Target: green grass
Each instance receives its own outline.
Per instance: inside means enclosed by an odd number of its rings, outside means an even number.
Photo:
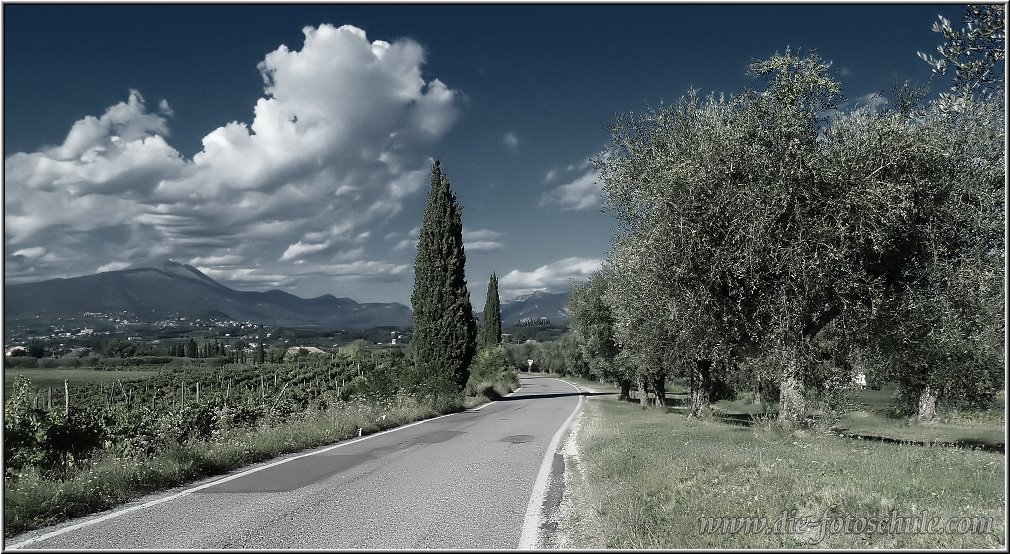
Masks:
[[[573,480],[569,491],[575,504],[567,523],[574,548],[784,548],[795,547],[862,548],[1005,548],[1004,455],[996,453],[943,446],[918,446],[849,439],[815,431],[781,432],[775,425],[739,426],[716,421],[699,421],[659,409],[646,409],[608,397],[595,397],[587,403],[578,430],[578,458],[573,464]],[[830,517],[888,517],[895,510],[901,517],[936,516],[946,519],[965,516],[994,518],[991,531],[979,534],[829,533],[820,540],[814,523],[805,533],[750,533],[700,534],[699,517],[767,517],[772,524],[784,511],[797,518],[820,519],[826,510]]]
[[[158,370],[106,370],[57,368],[49,369],[33,369],[7,368],[4,371],[4,383],[5,393],[9,392],[11,386],[19,375],[24,376],[30,380],[33,388],[45,389],[49,387],[57,388],[62,392],[64,385],[64,380],[69,380],[70,386],[87,383],[124,381],[144,379],[158,374]]]
[[[434,405],[420,402],[409,396],[402,396],[380,403],[346,402],[325,411],[294,414],[285,421],[245,431],[233,431],[212,441],[194,441],[174,446],[148,459],[121,459],[107,454],[98,456],[89,467],[60,480],[43,477],[38,471],[30,470],[4,484],[4,537],[8,538],[27,531],[114,507],[151,493],[192,482],[199,479],[228,472],[282,455],[334,443],[357,436],[359,426],[364,435],[486,403],[491,399],[484,396],[465,396],[462,406],[445,403]],[[508,382],[490,387],[503,395],[512,391]]]
[[[1002,425],[983,424],[949,423],[942,420],[926,424],[920,424],[909,418],[892,418],[865,411],[858,411],[845,414],[835,422],[833,429],[840,434],[879,438],[900,441],[946,443],[980,447],[999,450],[1005,447],[1005,439]]]

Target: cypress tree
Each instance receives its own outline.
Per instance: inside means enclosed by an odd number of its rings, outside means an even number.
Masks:
[[[501,335],[502,331],[500,305],[498,290],[498,281],[495,273],[492,273],[489,280],[487,295],[483,315],[481,339],[480,343],[482,347],[486,347],[497,346],[501,341]]]
[[[429,196],[420,230],[415,265],[415,280],[411,300],[413,312],[413,335],[411,346],[414,358],[414,382],[420,394],[455,393],[461,392],[469,376],[469,366],[475,352],[476,327],[465,279],[465,256],[462,238],[461,209],[448,181],[441,173],[439,160],[433,164]]]

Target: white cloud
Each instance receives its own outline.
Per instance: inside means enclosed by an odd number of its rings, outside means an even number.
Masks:
[[[465,251],[474,253],[498,251],[504,248],[504,244],[499,241],[491,240],[501,237],[504,233],[499,232],[488,229],[480,229],[472,230],[464,227],[463,231],[464,247]]]
[[[463,249],[467,252],[487,252],[502,250],[504,247],[503,243],[495,241],[490,241],[485,240],[481,241],[466,242]]]
[[[38,258],[43,256],[47,251],[45,247],[33,247],[19,250],[14,252],[12,256],[21,256],[27,258]]]
[[[312,266],[298,275],[319,275],[335,277],[345,277],[391,280],[398,280],[409,273],[413,267],[408,264],[396,264],[374,260],[360,260],[348,263],[331,264]]]
[[[319,252],[330,247],[332,243],[317,243],[319,244],[303,243],[301,240],[296,243],[289,245],[280,258],[280,261],[287,261],[301,258],[308,254]]]
[[[418,239],[405,239],[398,242],[392,249],[398,251],[406,250],[412,247],[416,249],[418,243]]]
[[[602,181],[599,170],[593,168],[566,184],[557,187],[543,194],[539,203],[540,207],[554,205],[566,210],[583,210],[593,208],[601,204]]]
[[[325,25],[303,28],[304,43],[299,51],[282,46],[267,54],[258,66],[265,83],[265,95],[254,104],[251,123],[233,121],[212,130],[203,139],[203,150],[187,160],[166,141],[172,108],[165,99],[152,112],[137,90],[98,117],[87,116],[76,122],[60,145],[35,152],[13,154],[5,159],[5,241],[11,253],[60,243],[70,233],[76,241],[61,264],[34,268],[51,275],[89,272],[95,260],[124,263],[139,254],[199,260],[226,282],[289,285],[287,265],[301,260],[324,265],[339,258],[342,248],[368,239],[367,228],[396,214],[427,182],[433,148],[459,117],[458,93],[439,80],[422,78],[425,50],[412,39],[369,42],[363,29]],[[45,277],[22,266],[20,273]]]
[[[602,266],[603,260],[594,258],[568,257],[539,267],[531,271],[522,271],[518,269],[514,269],[499,279],[499,283],[502,290],[506,292],[509,297],[540,291],[559,292],[570,287],[572,280],[583,280],[587,278]]]
[[[463,236],[464,240],[471,240],[475,241],[492,239],[502,237],[504,233],[495,231],[488,229],[482,229],[472,230],[465,228],[463,230]]]
[[[130,264],[126,262],[112,262],[98,267],[94,272],[98,273],[113,271],[118,271],[127,268]]]
[[[517,150],[519,146],[519,138],[514,132],[510,131],[505,133],[503,137],[503,144],[509,149],[513,151]]]
[[[231,266],[240,264],[245,260],[244,256],[229,254],[223,255],[192,258],[189,262],[190,265],[197,266]]]
[[[558,172],[557,168],[553,168],[547,172],[544,178],[544,183],[549,183],[553,181],[557,178]]]
[[[285,288],[293,286],[296,280],[289,275],[277,273],[273,274],[263,272],[257,268],[223,269],[219,269],[208,267],[194,266],[200,271],[215,280],[228,283],[234,287],[246,287],[260,288],[264,287]]]
[[[888,104],[888,100],[879,93],[869,93],[855,99],[854,104],[854,108],[857,109],[863,108],[868,110],[872,113],[876,113],[883,109]]]
[[[569,172],[578,170],[582,170],[587,169],[590,165],[590,161],[587,159],[577,164],[569,164],[566,169]]]

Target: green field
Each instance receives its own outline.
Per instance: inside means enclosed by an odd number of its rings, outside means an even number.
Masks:
[[[718,420],[700,421],[658,409],[645,409],[609,396],[597,396],[588,401],[578,429],[578,457],[571,466],[573,508],[566,524],[572,547],[585,548],[753,548],[814,547],[843,548],[1004,548],[1005,456],[1001,453],[952,447],[897,444],[840,437],[817,430],[790,432],[778,430],[774,424],[732,425]],[[833,531],[834,521],[858,518],[888,518],[895,514],[901,517],[982,518],[971,533],[941,532],[924,533]],[[702,533],[700,517],[764,517],[770,527],[784,514],[805,525],[787,532],[757,532],[723,529]],[[934,433],[933,427],[909,427],[912,434]]]
[[[158,370],[105,370],[83,369],[32,369],[4,368],[4,384],[5,394],[9,392],[11,386],[19,375],[29,379],[32,388],[44,389],[51,387],[63,389],[64,380],[68,380],[71,386],[90,383],[124,381],[144,379],[159,374]]]

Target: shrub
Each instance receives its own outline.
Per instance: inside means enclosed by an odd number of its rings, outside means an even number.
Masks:
[[[5,357],[5,366],[9,368],[37,368],[37,359],[30,357],[22,357]]]

